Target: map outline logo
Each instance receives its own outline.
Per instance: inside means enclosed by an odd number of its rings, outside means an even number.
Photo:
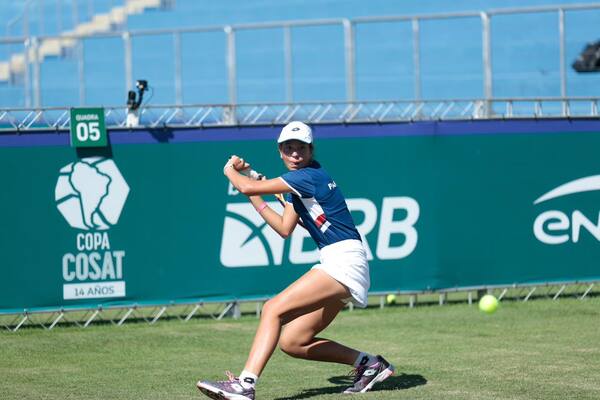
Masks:
[[[72,228],[88,231],[92,230],[99,231],[105,231],[117,224],[129,193],[130,188],[113,160],[108,158],[100,157],[87,157],[71,163],[61,168],[55,188],[55,199],[58,210]]]

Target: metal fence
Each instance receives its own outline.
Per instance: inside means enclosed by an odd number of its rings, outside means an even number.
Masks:
[[[80,328],[86,328],[94,323],[109,323],[115,326],[121,326],[128,321],[144,322],[152,325],[163,319],[177,319],[182,322],[187,322],[194,318],[210,318],[218,320],[228,317],[238,319],[243,314],[253,313],[259,318],[264,304],[268,297],[246,301],[238,300],[215,302],[194,302],[174,304],[136,304],[124,306],[110,306],[91,308],[58,309],[32,312],[27,310],[12,314],[0,314],[0,329],[15,332],[24,327],[40,327],[46,330],[51,330],[59,326],[76,326]],[[551,299],[555,301],[565,298],[572,298],[583,300],[600,295],[598,288],[598,281],[588,281],[584,282],[562,282],[528,285],[488,286],[432,291],[384,293],[370,293],[369,308],[395,306],[414,308],[421,305],[437,305],[441,306],[452,303],[465,303],[472,305],[486,293],[495,295],[499,301],[519,301],[526,302],[536,299]],[[348,306],[349,312],[355,308],[350,302]],[[395,295],[392,302],[387,295]]]
[[[469,99],[414,101],[321,102],[220,105],[165,105],[145,106],[139,110],[139,127],[179,127],[253,125],[268,125],[285,124],[293,120],[302,120],[312,124],[326,123],[405,122],[429,120],[508,119],[531,118],[598,118],[599,114],[600,97],[572,98],[492,99]],[[12,132],[16,131],[21,132],[52,129],[59,130],[70,129],[70,108],[62,107],[33,109],[0,109],[0,131]],[[126,125],[128,111],[124,106],[105,108],[106,127],[115,128],[132,128]]]
[[[492,32],[493,17],[503,15],[530,14],[555,14],[558,29],[557,46],[559,50],[560,80],[560,97],[566,98],[568,84],[565,51],[565,36],[566,32],[565,17],[566,13],[596,10],[600,10],[600,3],[525,8],[493,9],[485,11],[401,16],[368,17],[349,19],[328,19],[199,27],[195,28],[160,30],[142,30],[96,34],[93,38],[121,38],[124,54],[124,88],[130,88],[134,85],[132,47],[132,39],[144,36],[171,36],[173,43],[174,54],[173,63],[174,71],[175,104],[183,105],[182,53],[181,44],[182,33],[222,32],[226,39],[225,44],[228,104],[238,104],[238,66],[236,60],[236,33],[246,30],[280,29],[283,36],[283,47],[285,90],[286,102],[294,102],[292,61],[293,51],[291,36],[293,28],[324,26],[342,26],[344,34],[345,95],[347,102],[356,102],[356,55],[355,46],[357,25],[378,24],[393,22],[406,22],[411,24],[413,49],[412,60],[414,72],[414,100],[422,99],[421,54],[420,44],[421,26],[424,21],[452,20],[470,18],[479,19],[481,26],[482,70],[483,82],[482,93],[485,100],[494,100],[492,57]],[[61,36],[38,36],[14,38],[0,38],[0,44],[14,44],[22,47],[24,56],[23,87],[25,94],[25,108],[42,108],[40,77],[40,65],[43,61],[43,48],[44,44],[68,41],[74,50],[73,54],[77,59],[79,94],[79,105],[85,104],[85,68],[83,52],[83,40],[89,36],[65,35]]]

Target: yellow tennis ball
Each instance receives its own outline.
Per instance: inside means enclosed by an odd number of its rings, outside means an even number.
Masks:
[[[386,300],[387,304],[395,304],[396,302],[396,295],[394,294],[389,294],[386,296]]]
[[[499,304],[498,300],[492,295],[491,294],[487,294],[482,297],[479,302],[479,309],[484,312],[490,314],[494,313],[497,309]]]

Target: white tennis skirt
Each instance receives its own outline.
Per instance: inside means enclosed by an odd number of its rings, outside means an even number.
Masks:
[[[348,288],[351,294],[351,298],[345,300],[351,302],[357,306],[363,308],[367,307],[367,296],[370,285],[369,268],[365,249],[361,241],[353,239],[349,239],[325,246],[320,251],[320,264],[316,264],[312,269],[320,269]]]

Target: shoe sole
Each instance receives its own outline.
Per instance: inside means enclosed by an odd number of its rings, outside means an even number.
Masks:
[[[387,368],[381,372],[364,388],[359,392],[344,392],[345,394],[349,394],[364,393],[371,390],[376,383],[382,382],[391,376],[394,375],[395,371],[395,367],[391,364],[389,364]]]
[[[197,387],[200,391],[201,392],[208,397],[215,400],[224,400],[225,398],[218,393],[217,392],[213,392],[206,388],[197,385]]]
[[[249,400],[249,398],[245,396],[233,394],[226,393],[216,388],[207,385],[203,385],[202,382],[197,382],[196,386],[201,392],[210,398],[216,400]]]

